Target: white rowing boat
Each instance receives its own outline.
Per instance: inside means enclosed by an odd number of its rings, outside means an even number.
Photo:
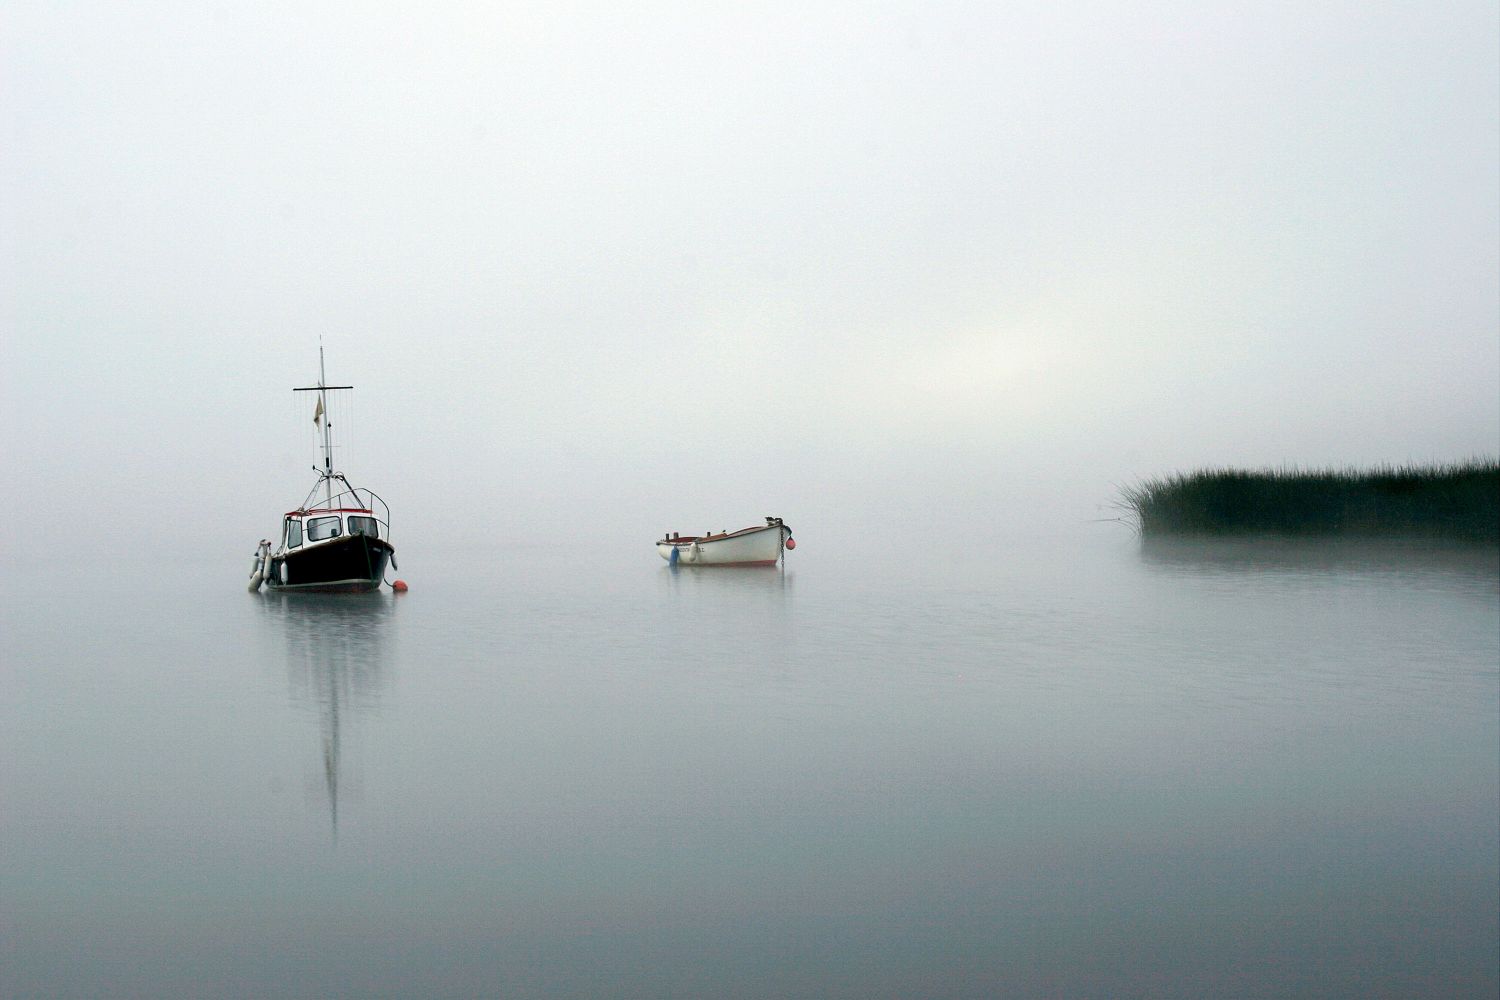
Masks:
[[[796,548],[791,529],[778,517],[766,517],[766,525],[748,527],[737,531],[685,536],[672,532],[656,543],[658,552],[671,566],[776,566],[784,551]]]

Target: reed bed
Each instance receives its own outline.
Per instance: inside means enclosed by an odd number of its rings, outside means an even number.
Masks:
[[[1459,463],[1429,466],[1388,466],[1371,469],[1317,470],[1278,469],[1260,470],[1210,469],[1152,479],[1122,489],[1122,506],[1136,516],[1142,535],[1267,533],[1310,536],[1434,536],[1492,542],[1500,541],[1500,461],[1477,459]]]

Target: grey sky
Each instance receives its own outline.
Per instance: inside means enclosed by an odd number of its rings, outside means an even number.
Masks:
[[[1199,465],[1447,460],[1500,451],[1500,14],[1494,4],[1069,4],[225,5],[8,3],[0,27],[4,502],[14,511],[4,544],[19,550],[26,512],[84,513],[100,490],[134,523],[166,492],[209,498],[249,546],[306,487],[285,390],[312,377],[321,334],[334,377],[359,385],[351,470],[400,505],[433,499],[439,476],[540,524],[662,529],[694,516],[881,517],[934,508],[1092,511],[1122,480]]]

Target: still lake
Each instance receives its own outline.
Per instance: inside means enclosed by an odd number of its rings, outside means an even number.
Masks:
[[[559,564],[556,548],[399,552],[410,593],[346,597],[245,593],[250,548],[136,578],[99,579],[69,566],[4,565],[0,579],[0,996],[469,997],[473,996],[814,997],[1493,997],[1500,985],[1500,565],[1495,549],[1277,542],[1149,545],[1108,524],[1054,539],[995,539],[980,552],[871,553],[803,530],[784,570],[668,569],[649,545],[621,546],[584,566]]]

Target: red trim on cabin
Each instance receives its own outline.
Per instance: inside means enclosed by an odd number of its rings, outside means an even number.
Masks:
[[[372,514],[371,509],[361,508],[316,508],[305,510],[296,510],[286,513],[284,517],[299,516],[325,515],[337,513],[362,514]]]

